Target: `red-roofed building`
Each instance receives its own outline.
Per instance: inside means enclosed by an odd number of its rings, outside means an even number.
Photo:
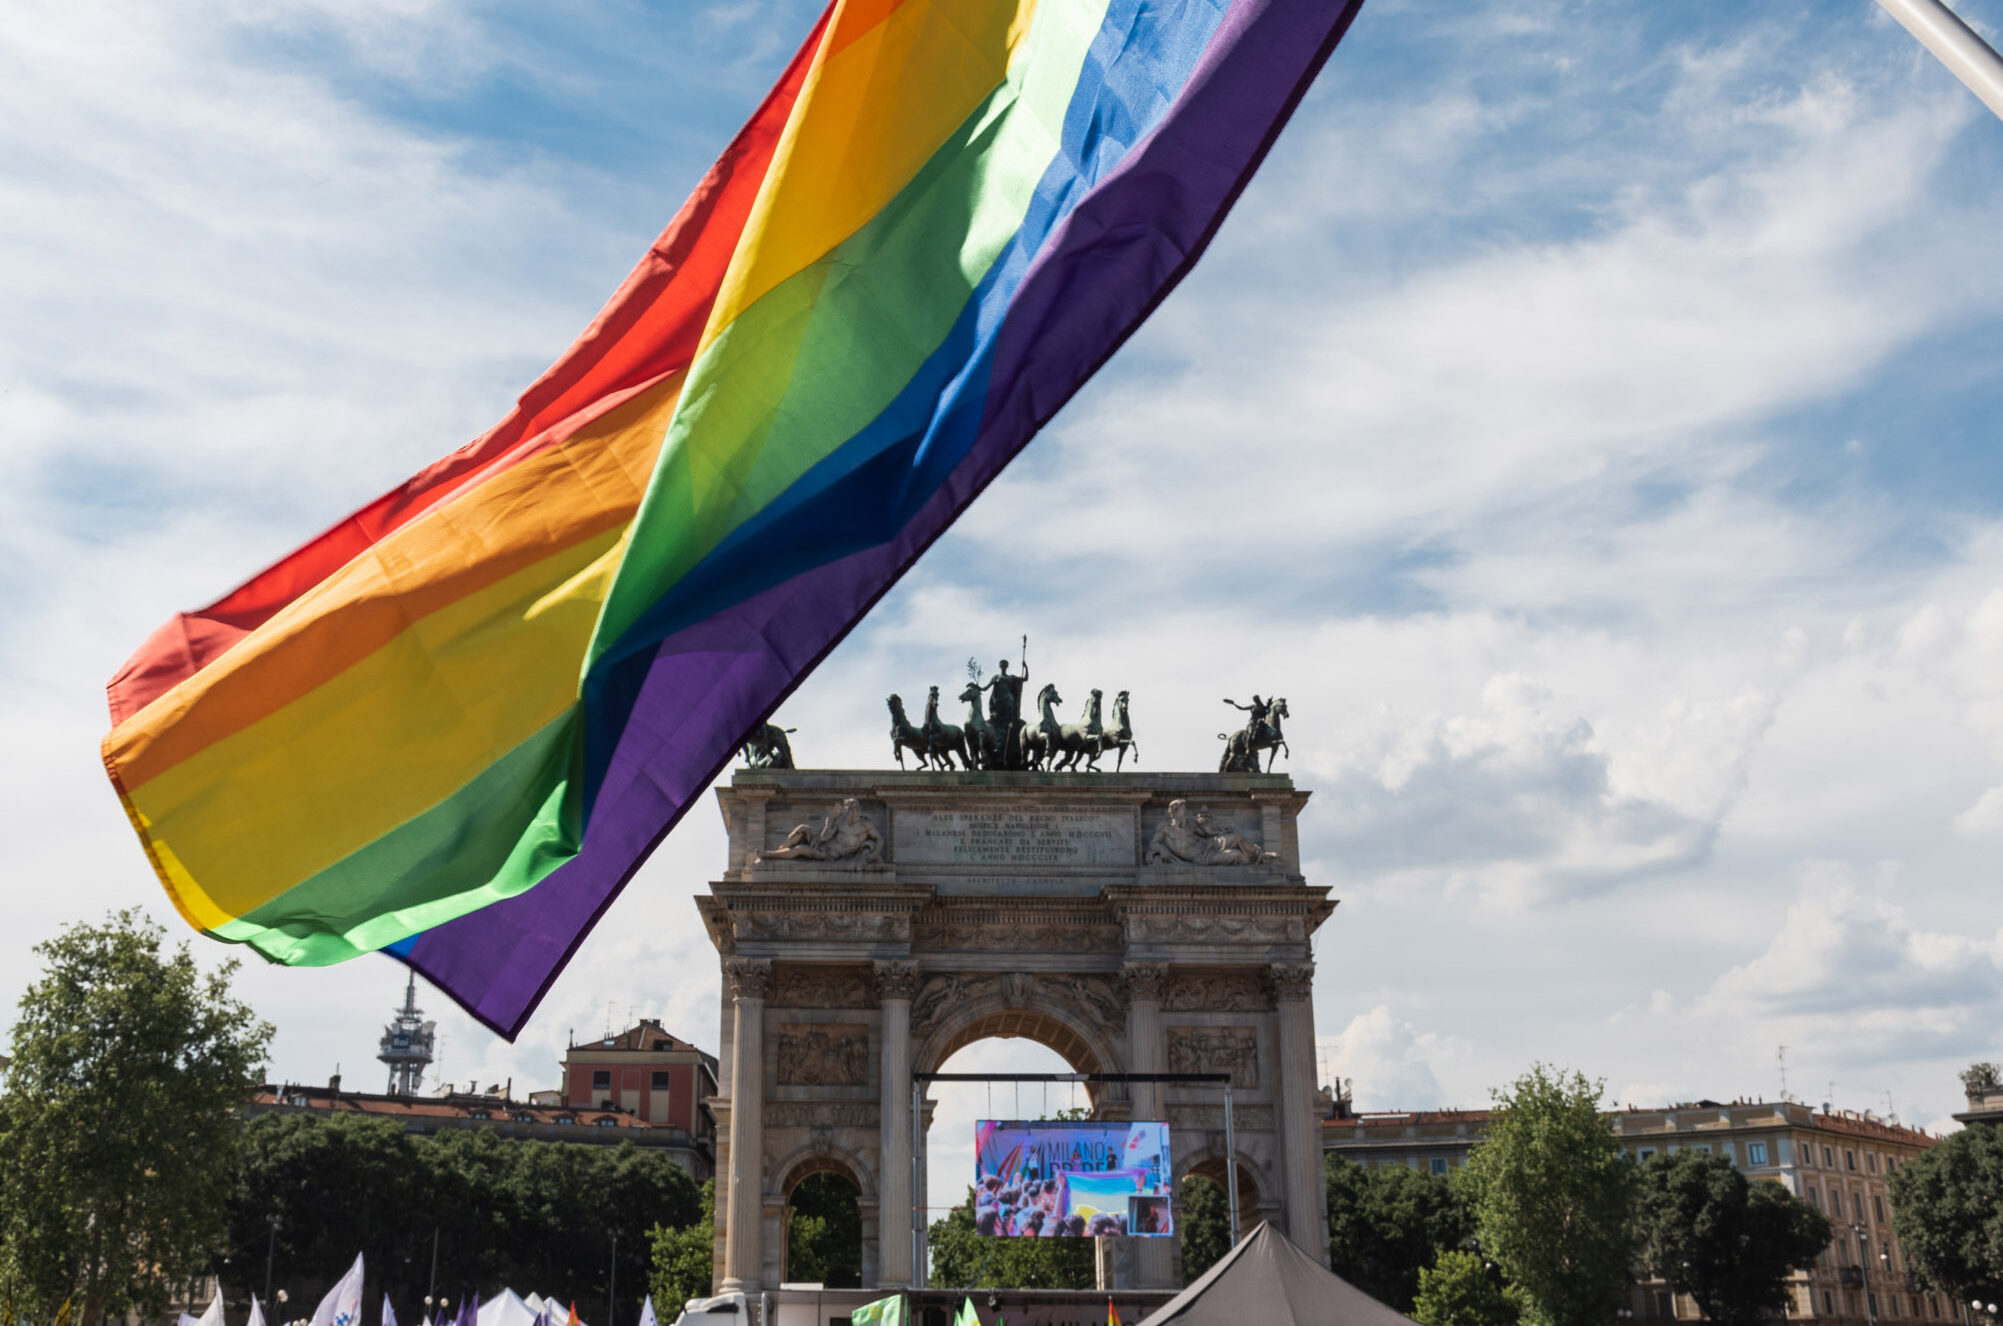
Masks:
[[[636,1026],[616,1035],[569,1045],[563,1061],[563,1102],[572,1109],[616,1109],[652,1123],[682,1128],[707,1141],[714,1132],[706,1102],[718,1092],[716,1059],[664,1030],[658,1021],[643,1018]]]

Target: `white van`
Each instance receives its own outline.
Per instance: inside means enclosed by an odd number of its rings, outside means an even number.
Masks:
[[[746,1295],[740,1292],[734,1292],[703,1299],[691,1299],[671,1326],[742,1326],[749,1320]]]

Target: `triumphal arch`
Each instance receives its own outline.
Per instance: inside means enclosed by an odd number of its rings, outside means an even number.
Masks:
[[[1243,1224],[1267,1218],[1312,1254],[1327,1256],[1309,939],[1335,905],[1301,876],[1296,820],[1308,797],[1285,774],[924,772],[746,769],[718,791],[730,843],[727,868],[698,902],[724,972],[720,1075],[716,1282],[720,1289],[774,1289],[785,1278],[785,1216],[792,1187],[816,1171],[842,1172],[860,1191],[864,1284],[897,1287],[922,1283],[922,1150],[915,1164],[913,1074],[933,1072],[959,1048],[992,1036],[1030,1037],[1051,1047],[1081,1073],[1230,1073],[1237,1155],[1227,1158],[1220,1088],[1169,1083],[1100,1083],[1091,1094],[1096,1117],[1169,1120],[1176,1174],[1224,1177],[1235,1158]],[[1116,1239],[1114,1279],[1137,1290],[1175,1285],[1171,1240]]]

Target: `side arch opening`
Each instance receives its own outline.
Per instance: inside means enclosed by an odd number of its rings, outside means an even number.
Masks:
[[[786,1199],[786,1222],[781,1276],[785,1282],[821,1283],[830,1288],[854,1288],[862,1285],[864,1232],[861,1205],[864,1187],[846,1162],[837,1157],[816,1155],[797,1163],[788,1174],[783,1189]]]

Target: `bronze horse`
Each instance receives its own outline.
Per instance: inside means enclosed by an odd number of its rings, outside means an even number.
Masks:
[[[956,767],[952,757],[957,753],[963,762],[967,758],[963,735],[958,726],[938,722],[936,712],[936,686],[927,712],[930,729],[914,726],[909,721],[900,695],[894,693],[887,697],[887,704],[892,717],[891,732],[893,751],[900,768],[904,768],[903,751],[909,748],[917,758],[917,767],[922,770],[934,768],[950,770]]]
[[[1219,767],[1219,772],[1260,772],[1259,753],[1264,750],[1270,752],[1266,768],[1270,770],[1281,751],[1291,754],[1283,735],[1281,720],[1290,715],[1285,697],[1276,697],[1266,704],[1264,715],[1243,729],[1217,735],[1227,743]]]

